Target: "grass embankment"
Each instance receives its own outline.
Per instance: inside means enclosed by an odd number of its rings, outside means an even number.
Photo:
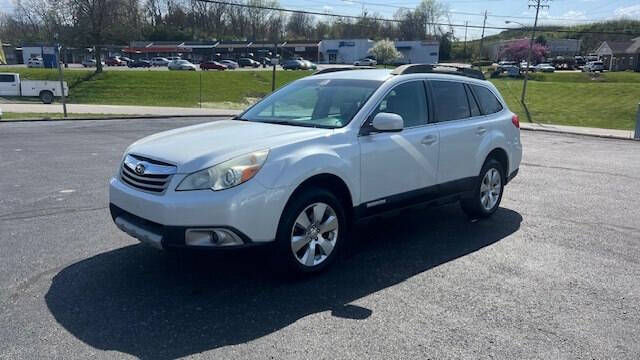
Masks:
[[[197,107],[200,102],[200,75],[202,78],[202,107],[211,107],[241,108],[271,92],[272,71],[229,71],[219,72],[213,71],[199,72],[133,71],[111,71],[107,69],[104,73],[95,75],[93,71],[71,70],[64,72],[65,80],[70,88],[69,103],[90,104],[162,106]],[[18,72],[24,79],[58,80],[57,70],[44,69],[2,68],[3,72]],[[309,75],[311,71],[276,71],[276,88],[297,79]]]
[[[632,130],[635,126],[636,114],[640,100],[640,73],[620,72],[598,74],[595,78],[585,73],[569,73],[533,74],[533,81],[528,81],[527,94],[527,103],[534,122],[577,126]],[[511,110],[517,113],[522,121],[526,121],[526,115],[520,103],[520,97],[522,89],[522,80],[512,79],[493,79],[491,80],[500,91],[507,102]]]
[[[243,108],[271,91],[271,71],[181,72],[149,71],[107,71],[96,76],[92,71],[74,70],[65,72],[65,79],[70,87],[70,103],[164,106],[198,107],[200,99],[200,75],[202,75],[202,106],[214,108]],[[634,129],[637,107],[640,100],[640,73],[621,72],[600,74],[596,78],[586,73],[559,73],[549,74],[533,74],[528,86],[527,102],[534,121],[544,123],[616,129]],[[526,116],[519,102],[522,85],[522,79],[490,79],[499,89],[513,111],[519,114],[522,121],[526,121]],[[57,70],[14,68],[6,67],[2,71],[19,72],[24,79],[57,79]],[[310,71],[278,71],[276,77],[277,87],[310,74]]]

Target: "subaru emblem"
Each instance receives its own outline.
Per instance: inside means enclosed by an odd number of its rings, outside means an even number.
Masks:
[[[145,166],[142,164],[137,164],[135,168],[135,170],[136,174],[141,175],[143,175],[145,171]]]

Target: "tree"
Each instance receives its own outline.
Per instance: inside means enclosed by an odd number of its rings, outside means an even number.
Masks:
[[[387,39],[376,42],[373,47],[369,49],[369,53],[375,56],[378,62],[384,64],[389,64],[398,59],[402,56],[400,52],[399,53],[395,47],[395,43]]]
[[[527,59],[529,47],[529,40],[524,39],[510,44],[500,53],[500,58],[507,59],[513,61],[526,61]],[[548,48],[540,44],[534,43],[531,52],[531,56],[532,62],[537,62],[541,61],[545,59],[548,52]]]
[[[102,72],[102,46],[109,42],[115,42],[119,43],[127,41],[136,35],[134,30],[135,26],[133,23],[137,17],[138,10],[136,1],[135,8],[126,0],[66,0],[66,4],[71,12],[75,36],[78,43],[90,44],[95,48],[94,57],[96,61],[96,73]]]
[[[311,15],[304,13],[292,13],[289,17],[287,22],[286,27],[287,34],[290,39],[304,39],[309,38],[313,31],[313,18]]]

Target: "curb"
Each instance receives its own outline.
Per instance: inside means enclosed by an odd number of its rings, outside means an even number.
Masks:
[[[189,118],[208,117],[223,118],[235,116],[237,114],[228,114],[224,115],[218,114],[209,114],[187,115],[128,115],[124,114],[121,116],[89,117],[71,118],[32,118],[16,119],[0,120],[0,124],[5,123],[35,122],[49,122],[72,121],[90,121],[94,120],[103,121],[107,120],[152,119],[179,118]]]
[[[639,141],[631,137],[625,137],[613,135],[603,134],[584,133],[568,131],[560,130],[556,129],[538,128],[526,128],[521,126],[521,130],[527,131],[540,132],[546,132],[560,134],[566,134],[580,136],[596,137],[599,138],[616,140],[620,140]]]

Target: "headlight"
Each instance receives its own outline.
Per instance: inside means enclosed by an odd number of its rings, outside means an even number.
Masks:
[[[269,150],[262,150],[240,156],[206,169],[191,174],[184,178],[175,191],[196,190],[210,189],[218,191],[230,188],[243,183],[255,176],[264,163],[269,153]]]

